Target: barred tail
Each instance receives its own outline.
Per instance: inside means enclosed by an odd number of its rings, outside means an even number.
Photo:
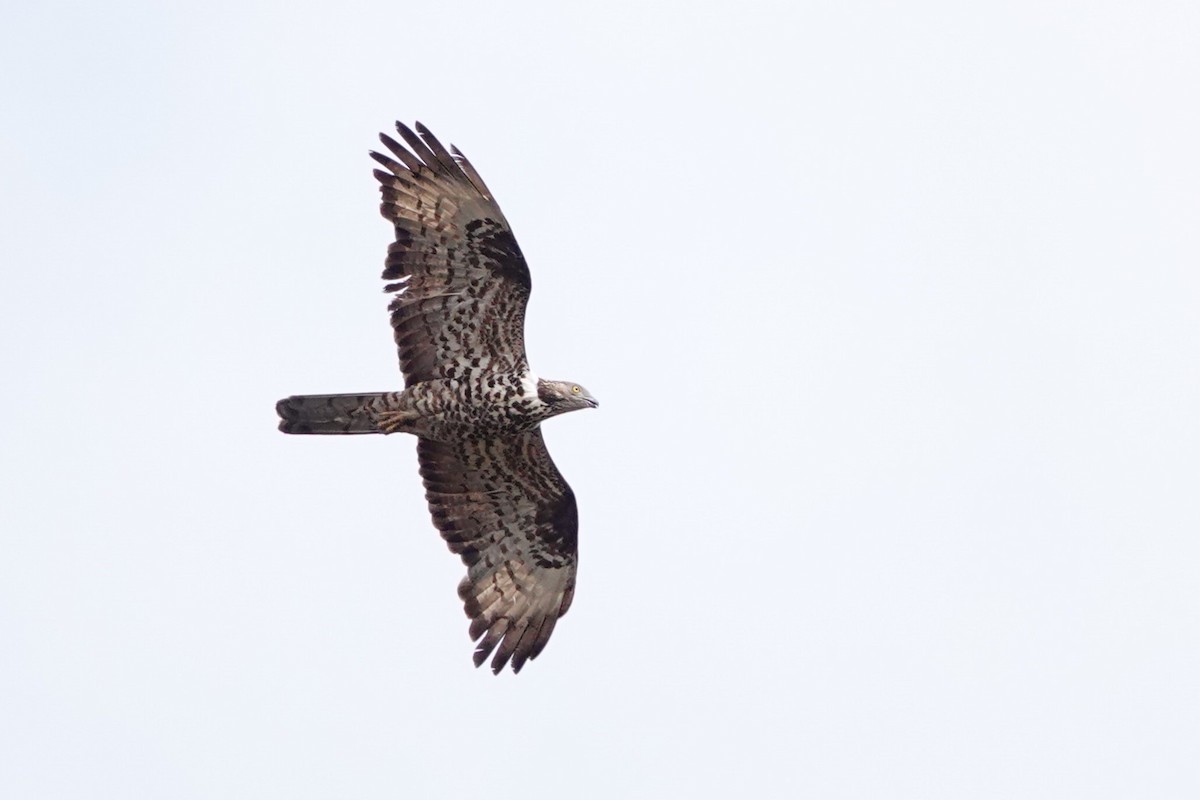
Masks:
[[[282,432],[292,434],[356,434],[383,433],[376,421],[378,413],[398,409],[400,392],[385,393],[290,396],[277,402],[276,409],[281,419],[279,428]]]

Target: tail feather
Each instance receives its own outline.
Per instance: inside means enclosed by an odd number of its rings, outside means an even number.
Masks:
[[[275,407],[280,419],[279,430],[291,434],[359,434],[382,433],[376,421],[377,414],[398,408],[400,392],[384,393],[317,395],[296,395],[280,400]]]

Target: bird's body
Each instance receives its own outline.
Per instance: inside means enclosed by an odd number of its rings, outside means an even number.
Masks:
[[[288,433],[338,434],[403,432],[439,441],[516,435],[535,429],[542,421],[559,412],[539,395],[539,379],[530,372],[523,375],[492,373],[473,376],[465,380],[439,379],[417,383],[402,391],[370,394],[292,396],[280,402],[281,430]]]
[[[375,170],[381,185],[383,215],[394,223],[397,240],[389,246],[385,271],[386,291],[397,293],[389,308],[406,387],[403,391],[356,394],[291,396],[277,403],[281,431],[299,434],[411,433],[418,436],[418,457],[434,524],[469,569],[458,590],[470,618],[477,666],[495,651],[491,667],[498,673],[510,660],[515,672],[540,652],[573,598],[577,556],[577,512],[574,494],[548,456],[539,423],[557,414],[598,405],[578,384],[540,379],[529,369],[523,338],[524,311],[531,287],[530,273],[508,224],[475,169],[455,150],[452,155],[418,122],[416,134],[398,122],[397,127],[409,150],[385,135],[380,138],[396,158],[371,153],[388,171]]]

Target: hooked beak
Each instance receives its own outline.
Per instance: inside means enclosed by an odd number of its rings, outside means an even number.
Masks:
[[[594,408],[599,408],[599,402],[595,398],[591,397],[587,397],[586,401],[589,407]]]

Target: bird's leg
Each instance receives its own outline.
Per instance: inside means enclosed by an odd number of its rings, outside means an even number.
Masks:
[[[388,434],[399,432],[403,432],[406,425],[415,421],[419,416],[418,412],[407,410],[391,410],[378,412],[374,415],[376,424],[383,433]]]

